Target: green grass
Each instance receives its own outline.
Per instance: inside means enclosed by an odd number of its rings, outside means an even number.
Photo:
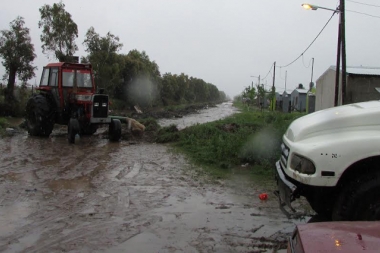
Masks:
[[[242,165],[249,164],[243,168],[249,170],[249,174],[259,178],[268,178],[273,175],[273,167],[275,162],[280,156],[280,147],[282,136],[285,132],[287,128],[293,120],[304,114],[298,113],[285,114],[278,112],[273,112],[265,111],[261,112],[251,108],[242,108],[241,112],[225,119],[200,125],[196,125],[177,132],[165,132],[165,138],[172,141],[174,149],[186,154],[192,162],[206,169],[206,172],[215,176],[224,178],[235,171],[241,169]],[[169,134],[173,135],[171,140]]]
[[[6,127],[10,126],[9,125],[7,119],[3,117],[0,117],[0,136],[4,136]]]

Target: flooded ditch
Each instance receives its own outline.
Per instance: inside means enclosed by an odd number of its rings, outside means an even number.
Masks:
[[[259,200],[258,195],[266,189],[246,179],[243,174],[238,174],[229,182],[210,183],[208,179],[197,175],[184,156],[170,152],[169,146],[141,142],[134,145],[123,139],[120,143],[111,143],[104,139],[99,132],[92,136],[84,136],[76,145],[68,145],[64,128],[56,128],[49,138],[33,138],[22,132],[0,140],[0,251],[11,252],[268,252],[274,252],[286,246],[286,240],[296,223],[305,223],[308,219],[289,220],[280,211],[274,195],[270,193],[267,201]],[[178,124],[180,129],[185,126],[219,119],[235,112],[231,104],[224,104],[204,110],[196,114],[173,120],[160,120],[160,125]]]

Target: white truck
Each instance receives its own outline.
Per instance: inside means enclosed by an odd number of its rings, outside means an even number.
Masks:
[[[306,198],[315,212],[333,220],[380,220],[380,101],[370,101],[331,108],[313,113],[300,118],[291,123],[283,137],[283,142],[281,146],[282,153],[280,159],[276,164],[275,174],[276,172],[277,189],[276,193],[279,198],[280,207],[287,215],[286,206],[295,212],[290,203],[301,196]]]

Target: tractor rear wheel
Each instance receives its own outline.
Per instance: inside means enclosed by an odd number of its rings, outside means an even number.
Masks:
[[[49,105],[49,103],[46,97],[40,94],[34,94],[28,101],[26,107],[26,118],[28,133],[32,136],[41,136],[48,137],[51,133],[53,129],[54,125],[54,114],[52,109]]]
[[[68,139],[69,143],[75,143],[75,136],[80,133],[80,128],[79,121],[77,119],[71,118],[68,127]]]
[[[121,124],[120,120],[116,119],[112,119],[110,124],[109,125],[109,140],[112,141],[119,141],[121,138]]]

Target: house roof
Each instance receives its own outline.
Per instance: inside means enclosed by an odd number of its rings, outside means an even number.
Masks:
[[[367,75],[379,75],[380,77],[380,67],[376,67],[358,66],[347,66],[346,69],[347,74]],[[336,66],[330,66],[330,68],[328,69],[336,70]]]
[[[296,91],[301,94],[306,94],[308,91],[305,89],[294,89],[294,91]]]

